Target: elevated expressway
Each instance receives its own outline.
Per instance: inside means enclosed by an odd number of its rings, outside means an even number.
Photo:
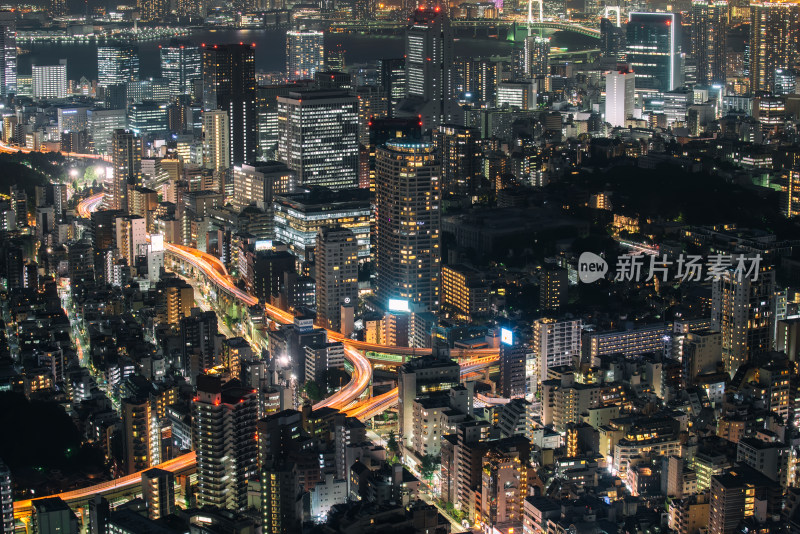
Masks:
[[[418,349],[382,345],[352,340],[335,331],[327,330],[330,340],[341,341],[345,346],[345,356],[353,366],[354,371],[349,383],[333,395],[315,404],[312,408],[330,407],[346,411],[348,415],[366,420],[394,406],[397,402],[398,393],[396,388],[384,394],[354,403],[369,386],[372,375],[372,363],[359,351],[369,351],[404,356],[416,356],[430,354],[430,349]],[[182,261],[192,265],[220,289],[248,306],[258,305],[258,299],[235,286],[232,278],[218,258],[193,248],[165,243],[165,252]],[[88,487],[39,498],[59,497],[74,508],[86,507],[93,495],[102,495],[108,498],[133,494],[141,490],[141,471],[110,481],[104,482]],[[487,367],[498,360],[498,349],[479,349],[461,352],[460,356],[467,359],[461,362],[463,376]],[[183,475],[194,473],[196,467],[196,456],[193,451],[153,467]],[[104,194],[100,193],[88,197],[79,203],[77,211],[81,217],[87,217],[101,205]],[[27,525],[31,517],[33,501],[29,499],[14,502],[14,517]],[[294,315],[271,305],[264,305],[265,311],[274,321],[286,324],[293,322]],[[379,364],[397,366],[403,361],[385,361],[378,358]]]

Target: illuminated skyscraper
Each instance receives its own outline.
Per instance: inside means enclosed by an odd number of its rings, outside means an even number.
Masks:
[[[752,92],[773,90],[776,69],[785,69],[793,67],[796,59],[798,32],[800,25],[800,6],[793,2],[753,2],[751,6],[750,31],[750,61],[749,65],[750,81],[750,88]]]
[[[524,47],[524,69],[526,73],[526,77],[536,78],[547,77],[550,73],[550,38],[538,36],[529,36],[525,38]]]
[[[399,105],[398,116],[421,116],[425,129],[432,128],[440,124],[454,122],[457,107],[454,100],[453,73],[454,45],[453,36],[446,10],[437,6],[433,8],[417,8],[411,15],[405,38],[406,99]]]
[[[619,71],[611,71],[606,74],[606,88],[605,121],[615,127],[625,127],[626,120],[633,115],[635,94],[635,74],[627,69],[623,69]]]
[[[784,178],[784,182],[781,187],[782,188],[781,197],[781,211],[787,217],[794,217],[800,215],[800,169],[794,168],[787,172]]]
[[[198,506],[210,505],[233,510],[241,510],[247,506],[248,480],[258,475],[258,442],[256,430],[258,403],[256,391],[242,387],[238,380],[232,380],[224,384],[218,376],[199,375],[197,379],[197,394],[192,403],[192,428],[197,456],[197,487],[196,494]]]
[[[336,331],[341,329],[341,306],[356,307],[358,297],[358,241],[352,231],[346,228],[323,227],[319,230],[316,245],[316,295],[317,325]]]
[[[725,371],[733,376],[741,365],[771,350],[771,340],[775,283],[775,271],[770,267],[762,267],[757,274],[757,280],[753,280],[751,276],[742,273],[741,281],[732,269],[724,274],[721,278],[712,284],[712,329],[722,332],[722,357]]]
[[[254,59],[254,46],[249,44],[229,44],[225,45],[206,45],[203,51],[203,109],[206,111],[219,109],[227,111],[230,125],[230,164],[235,165],[250,164],[255,160],[258,137],[256,118],[256,85]]]
[[[288,80],[313,79],[316,72],[325,71],[324,37],[324,33],[320,31],[302,29],[287,31],[286,57],[286,68]]]
[[[636,90],[669,91],[683,84],[683,74],[681,63],[680,15],[673,13],[630,13],[627,28],[627,61],[636,75]]]
[[[441,158],[441,189],[443,197],[450,195],[461,196],[475,194],[480,184],[482,173],[481,165],[482,151],[480,147],[480,131],[475,128],[453,125],[442,125],[435,132],[434,139],[438,153]]]
[[[345,91],[329,90],[292,92],[287,96],[278,96],[278,158],[296,173],[298,182],[303,185],[316,185],[337,189],[357,187],[359,154],[358,133],[358,98]]]
[[[206,168],[213,169],[217,171],[221,171],[229,169],[231,165],[230,154],[230,122],[227,112],[223,110],[211,110],[203,112],[203,163]]]
[[[66,60],[62,60],[58,65],[32,65],[32,94],[34,99],[46,99],[51,98],[62,99],[67,97],[67,75]]]
[[[15,13],[11,11],[0,11],[0,95],[5,96],[17,92],[17,57],[16,34],[16,26]]]
[[[697,80],[699,84],[708,85],[717,83],[725,85],[726,81],[726,60],[725,51],[729,8],[727,0],[694,0],[692,4],[691,19],[692,39],[692,54],[696,60],[697,70]]]
[[[122,84],[139,79],[139,63],[138,48],[134,46],[120,44],[118,45],[106,45],[97,47],[98,67],[98,86],[103,87]]]
[[[376,160],[377,294],[382,303],[388,303],[389,299],[400,299],[435,309],[439,306],[441,249],[440,228],[440,166],[432,144],[401,141],[390,141],[383,147],[378,148]]]
[[[169,11],[169,0],[137,0],[137,7],[139,10],[141,20],[145,22],[159,21],[165,18]]]
[[[142,154],[141,139],[135,136],[132,132],[125,130],[115,130],[112,135],[111,145],[112,171],[106,178],[106,209],[128,211],[128,184],[138,184],[141,180],[141,160]]]
[[[185,94],[192,94],[194,81],[202,79],[202,56],[198,47],[188,43],[174,41],[166,46],[160,46],[161,76],[169,80],[170,94],[174,96]]]

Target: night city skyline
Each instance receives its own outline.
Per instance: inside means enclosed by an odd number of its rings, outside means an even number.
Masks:
[[[307,4],[286,0],[10,0],[0,5],[0,424],[0,534],[800,534],[800,3],[796,0],[489,0],[321,0]]]

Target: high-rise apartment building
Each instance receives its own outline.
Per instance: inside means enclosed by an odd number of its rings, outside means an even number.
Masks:
[[[151,22],[163,20],[168,15],[170,4],[169,0],[137,0],[137,7],[139,11],[140,20],[144,22]]]
[[[440,231],[440,167],[432,144],[401,141],[392,141],[377,150],[376,166],[377,294],[383,304],[388,305],[394,298],[436,309],[439,305],[440,285],[441,242]]]
[[[112,172],[106,175],[106,193],[105,197],[106,209],[128,211],[128,185],[138,185],[141,181],[141,158],[142,154],[141,139],[131,132],[126,130],[115,130],[112,135],[111,144]]]
[[[500,348],[499,363],[500,376],[498,385],[500,393],[503,397],[512,399],[525,397],[526,393],[526,363],[529,358],[530,349],[525,345],[520,343],[514,344],[507,344],[503,343]]]
[[[532,35],[525,38],[523,50],[523,64],[524,78],[545,78],[550,75],[550,38],[536,35]]]
[[[254,55],[254,46],[249,44],[228,44],[224,45],[206,45],[203,50],[203,111],[223,110],[228,113],[230,129],[230,165],[250,164],[255,160],[258,140],[256,117],[256,85]]]
[[[152,468],[142,473],[141,477],[142,491],[144,499],[147,505],[147,513],[149,518],[154,520],[165,517],[171,514],[175,511],[175,475],[171,472],[156,468]]]
[[[633,116],[635,99],[635,74],[626,68],[606,73],[606,90],[605,121],[614,127],[624,127],[628,118]]]
[[[742,272],[741,278],[731,269],[712,284],[712,329],[720,331],[722,335],[722,360],[725,371],[733,376],[742,364],[770,351],[772,346],[773,320],[773,304],[775,288],[775,271],[770,267],[760,267],[756,280]]]
[[[67,97],[67,79],[66,60],[61,60],[58,65],[32,65],[32,95],[34,99],[62,99]]]
[[[794,66],[797,58],[797,45],[800,29],[800,5],[794,2],[764,1],[750,3],[750,27],[749,60],[750,90],[754,93],[760,91],[772,91],[774,87],[775,73],[776,69],[787,69]]]
[[[286,72],[289,80],[313,79],[316,73],[325,70],[324,32],[320,31],[300,29],[287,31],[286,38]]]
[[[288,96],[278,96],[278,159],[295,172],[299,183],[305,186],[316,185],[335,190],[357,187],[359,163],[358,124],[358,98],[348,92],[333,90],[291,92]]]
[[[419,7],[410,14],[410,22],[405,34],[405,58],[406,84],[405,101],[399,105],[398,116],[421,116],[424,127],[428,129],[443,123],[461,122],[456,120],[457,107],[454,98],[453,71],[454,41],[447,10],[438,6],[429,8]]]
[[[17,93],[17,76],[16,13],[13,11],[0,11],[0,96],[6,96]]]
[[[568,280],[568,271],[564,268],[552,265],[546,265],[542,270],[540,276],[540,297],[539,302],[541,310],[558,310],[563,306],[567,304]]]
[[[159,46],[160,54],[161,76],[169,81],[169,87],[171,96],[188,95],[193,94],[193,87],[195,82],[202,79],[202,55],[199,47],[190,43],[185,43],[178,41],[172,41],[169,45]]]
[[[540,382],[549,379],[548,373],[550,369],[563,366],[572,367],[576,361],[579,361],[581,354],[581,340],[582,320],[557,320],[549,318],[543,318],[534,322],[533,327],[532,358],[526,364],[526,375],[528,379],[528,394],[531,395],[538,391]]]
[[[192,403],[192,428],[197,458],[197,469],[198,481],[196,493],[198,506],[210,505],[239,511],[247,507],[248,481],[258,475],[258,441],[256,429],[258,402],[256,391],[243,388],[237,379],[223,384],[219,377],[202,375],[197,378],[197,394]]]
[[[0,534],[13,534],[15,530],[13,504],[13,488],[11,475],[11,471],[4,462],[0,458]]]
[[[319,230],[315,251],[317,324],[330,330],[339,331],[341,327],[341,306],[356,307],[358,298],[358,241],[351,230],[340,227],[324,227]]]
[[[743,520],[747,520],[756,514],[756,502],[761,501],[765,506],[765,512],[771,514],[779,510],[778,506],[780,491],[778,484],[750,467],[740,465],[727,473],[711,476],[710,497],[710,508],[708,524],[708,534],[734,534]]]
[[[693,0],[691,12],[691,52],[695,59],[697,68],[696,77],[698,83],[702,85],[720,84],[725,85],[727,79],[726,74],[726,37],[728,30],[729,6],[727,0]]]
[[[229,116],[227,111],[219,109],[217,110],[208,110],[203,112],[203,161],[204,167],[218,171],[225,171],[229,169],[231,165],[231,152],[230,145],[231,137]]]
[[[446,391],[458,385],[460,381],[460,367],[456,361],[435,356],[426,356],[410,360],[398,368],[399,435],[405,441],[406,445],[410,447],[413,441],[413,402],[417,397],[441,391]]]
[[[627,62],[636,74],[636,91],[670,91],[683,85],[681,34],[681,22],[680,13],[630,13],[626,31]]]
[[[434,140],[441,163],[441,188],[443,200],[451,195],[458,197],[475,194],[479,186],[482,175],[481,163],[482,151],[479,143],[481,136],[479,129],[456,125],[442,125],[435,131]]]
[[[138,47],[130,45],[118,44],[109,44],[97,47],[98,69],[98,86],[106,88],[110,86],[125,84],[132,81],[138,81],[139,77],[139,62]]]
[[[126,470],[130,474],[151,467],[152,463],[153,430],[154,422],[149,398],[127,398],[122,400],[121,407],[123,431],[123,456]],[[158,432],[154,433],[158,436]]]

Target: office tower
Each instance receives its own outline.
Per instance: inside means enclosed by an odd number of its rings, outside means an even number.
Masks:
[[[32,505],[33,509],[32,520],[32,531],[38,534],[78,534],[79,530],[77,518],[65,501],[58,497],[48,497],[50,498],[37,499]]]
[[[406,446],[410,447],[413,441],[413,406],[414,400],[422,395],[426,395],[440,391],[447,391],[460,384],[460,367],[456,361],[435,356],[426,356],[410,360],[398,368],[398,379],[399,435],[405,442]]]
[[[279,159],[295,172],[299,183],[305,186],[323,186],[334,190],[358,187],[359,148],[358,141],[358,98],[344,91],[327,91],[321,90],[292,92],[287,96],[278,97],[278,120],[279,134],[278,153]]]
[[[548,318],[543,318],[534,322],[533,326],[532,359],[526,363],[526,374],[529,380],[528,393],[533,394],[537,392],[542,381],[550,379],[549,371],[554,368],[564,366],[572,367],[581,358],[581,340],[582,320],[559,320]]]
[[[250,164],[255,160],[258,136],[257,135],[255,103],[256,97],[256,87],[254,57],[254,46],[247,44],[230,44],[226,45],[206,45],[203,51],[203,111],[220,109],[228,112],[230,128],[230,165]]]
[[[258,472],[258,440],[256,430],[258,402],[256,391],[243,388],[238,380],[231,380],[224,384],[219,377],[202,375],[197,378],[197,393],[192,404],[192,429],[197,457],[197,473],[198,483],[196,493],[198,507],[208,505],[234,510],[241,510],[247,507],[248,480],[255,478]]]
[[[517,81],[507,81],[498,83],[495,92],[495,105],[499,108],[510,108],[517,111],[527,111],[535,109],[537,104],[537,81],[528,79]]]
[[[67,97],[67,83],[66,60],[60,60],[59,65],[32,65],[32,95],[34,99],[47,99],[49,98],[62,99]]]
[[[481,163],[482,151],[480,144],[481,133],[479,129],[469,127],[453,125],[442,125],[435,131],[434,142],[441,161],[441,189],[444,200],[449,196],[462,197],[468,195],[475,195],[480,186],[482,175]]]
[[[389,141],[377,150],[376,165],[376,215],[377,241],[376,267],[377,271],[377,295],[383,305],[388,305],[390,300],[397,299],[435,309],[439,306],[441,249],[440,244],[440,167],[432,144],[401,141]]]
[[[106,154],[111,150],[111,142],[113,131],[126,128],[127,122],[127,117],[125,109],[91,109],[87,111],[88,129],[90,136],[91,144],[95,153]]]
[[[202,80],[203,73],[202,68],[202,55],[199,47],[192,44],[173,40],[169,45],[159,46],[160,54],[161,76],[169,80],[170,92],[172,96],[185,95],[192,95],[195,81]]]
[[[111,173],[106,173],[106,189],[105,202],[106,209],[128,211],[128,185],[138,185],[141,181],[141,140],[128,130],[114,130],[111,139],[111,163],[112,168]]]
[[[130,105],[128,109],[128,127],[135,135],[146,137],[153,134],[164,133],[168,131],[168,105],[163,103],[159,103],[152,101],[146,101]]]
[[[681,66],[681,23],[680,14],[672,13],[630,13],[626,31],[626,45],[627,53],[626,60],[636,74],[636,90],[666,92],[683,85],[683,72]]]
[[[142,473],[141,480],[143,497],[147,505],[148,518],[155,520],[170,515],[175,511],[175,475],[171,472],[156,468],[152,468]]]
[[[613,71],[606,73],[606,102],[605,121],[614,127],[625,127],[627,119],[633,117],[635,98],[635,83],[636,74],[625,68],[617,71]]]
[[[447,9],[433,8],[418,8],[412,12],[405,36],[406,99],[399,106],[402,116],[421,116],[424,128],[430,129],[440,124],[458,122],[456,115],[457,107],[454,100],[453,76],[454,41]]]
[[[105,88],[111,86],[125,84],[139,79],[139,64],[138,47],[130,45],[117,44],[119,45],[105,45],[97,47],[98,67],[98,86]]]
[[[750,89],[753,93],[760,91],[772,91],[776,69],[787,69],[795,66],[797,58],[797,41],[800,36],[800,6],[793,2],[752,2],[750,8],[750,55],[749,59]]]
[[[316,246],[315,264],[317,324],[332,331],[339,331],[341,326],[341,306],[356,307],[358,302],[358,241],[351,230],[340,227],[324,227],[319,230]]]
[[[500,394],[506,398],[523,398],[526,394],[526,364],[529,350],[524,344],[510,344],[502,343],[500,348],[499,369],[500,370],[499,385]]]
[[[550,76],[550,38],[539,36],[527,36],[524,42],[524,69],[526,78],[540,78]]]
[[[607,18],[601,18],[600,24],[601,38],[601,53],[604,58],[616,59],[619,60],[623,58],[625,54],[625,34],[624,29],[615,25],[612,21]]]
[[[567,304],[568,278],[568,274],[567,269],[551,265],[546,265],[542,270],[540,277],[540,308],[543,310],[557,310]]]
[[[275,196],[274,203],[275,237],[289,246],[289,250],[301,263],[313,258],[319,230],[326,226],[347,228],[353,232],[357,239],[359,259],[367,259],[370,255],[370,220],[372,211],[369,192],[361,189],[352,189],[333,192],[324,188],[311,188],[311,190]]]
[[[0,11],[0,96],[4,97],[17,92],[17,65],[16,24],[15,13],[12,11]]]
[[[169,0],[137,0],[137,8],[138,8],[141,21],[146,22],[160,21],[166,17],[169,12]]]
[[[726,36],[728,29],[728,22],[729,6],[727,0],[693,0],[691,14],[692,47],[691,51],[696,61],[697,69],[696,78],[699,85],[726,84]]]
[[[203,112],[203,163],[204,167],[216,171],[227,171],[231,165],[231,155],[230,142],[231,136],[229,115],[227,111],[219,109],[220,110],[208,110]]]
[[[11,474],[10,470],[4,462],[0,458],[0,534],[14,534],[13,489]]]
[[[489,285],[485,279],[483,273],[471,267],[464,265],[449,265],[442,267],[442,305],[459,318],[471,319],[488,313],[489,307]]]
[[[406,79],[405,58],[380,59],[379,85],[383,88],[386,97],[389,117],[394,117],[398,106],[405,96],[406,88]]]
[[[720,331],[722,335],[722,359],[725,371],[733,376],[741,365],[772,349],[773,304],[775,285],[775,271],[770,267],[761,267],[756,281],[744,273],[739,277],[733,270],[725,272],[719,279],[713,282],[712,291],[712,329]]]
[[[266,235],[270,237],[274,237],[274,222],[273,218],[274,208],[273,202],[275,195],[279,195],[292,193],[296,185],[295,173],[287,168],[283,163],[271,161],[273,162],[262,162],[255,166],[245,165],[234,167],[233,175],[234,193],[231,203],[235,209],[242,210],[249,206],[254,206],[265,212],[268,216]]]
[[[313,79],[316,73],[325,70],[324,41],[324,33],[316,30],[299,29],[287,31],[286,38],[286,65],[287,79],[292,80]]]
[[[149,468],[152,464],[152,447],[157,444],[153,443],[154,438],[157,439],[160,434],[155,430],[155,436],[151,434],[153,427],[153,417],[151,413],[151,406],[148,398],[124,398],[121,403],[123,434],[123,461],[128,474]]]

